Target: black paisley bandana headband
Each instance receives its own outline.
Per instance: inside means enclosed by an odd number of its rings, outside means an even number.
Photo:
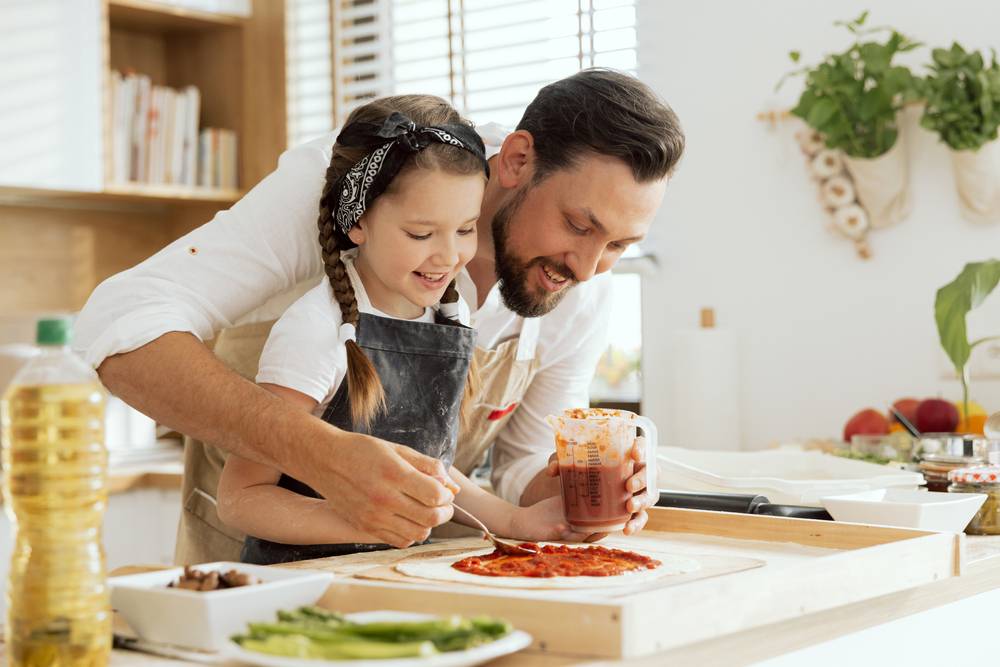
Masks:
[[[401,113],[395,111],[381,125],[369,122],[354,122],[343,128],[336,141],[339,145],[366,148],[369,152],[340,177],[332,189],[335,200],[331,205],[337,226],[346,234],[359,220],[373,200],[381,195],[398,173],[408,157],[435,142],[459,147],[470,152],[481,160],[487,177],[489,173],[483,141],[472,127],[460,124],[447,124],[436,126],[420,126]]]

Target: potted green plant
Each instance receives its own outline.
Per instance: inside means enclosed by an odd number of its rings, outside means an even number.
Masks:
[[[851,21],[834,23],[845,28],[855,37],[847,51],[827,55],[819,64],[794,71],[785,76],[805,75],[805,87],[792,114],[801,118],[822,135],[828,148],[841,151],[856,188],[859,201],[866,210],[873,227],[887,226],[901,220],[909,213],[910,207],[906,154],[897,123],[897,114],[905,103],[919,96],[919,82],[905,66],[892,64],[896,55],[916,48],[921,45],[888,27],[865,27],[868,11]],[[888,34],[884,42],[874,41],[869,38],[877,34]],[[793,62],[799,62],[801,53],[794,51],[789,54]]]
[[[969,415],[969,383],[968,362],[973,350],[978,346],[989,341],[998,340],[1000,336],[989,336],[969,342],[967,333],[966,318],[968,312],[979,306],[1000,282],[1000,260],[993,259],[980,262],[968,263],[954,280],[937,291],[935,302],[935,318],[942,347],[954,366],[963,390],[963,415]]]
[[[988,223],[1000,221],[1000,173],[996,157],[998,130],[1000,126],[1000,66],[993,51],[988,66],[980,51],[967,52],[959,43],[953,43],[950,49],[933,49],[929,75],[921,82],[926,103],[920,125],[938,134],[950,150],[962,216],[973,222]]]

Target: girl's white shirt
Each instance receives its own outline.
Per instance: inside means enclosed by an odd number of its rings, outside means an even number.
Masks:
[[[329,281],[325,279],[304,294],[285,311],[272,328],[263,350],[256,379],[257,383],[270,383],[293,389],[309,396],[319,403],[312,413],[320,417],[344,380],[347,368],[346,347],[339,337],[342,315]],[[372,305],[354,264],[357,254],[357,248],[342,252],[341,257],[354,290],[359,312],[395,319],[400,319],[382,312]],[[470,309],[465,301],[459,297],[459,321],[468,327],[470,320]],[[435,322],[435,308],[427,307],[421,315],[410,321]]]

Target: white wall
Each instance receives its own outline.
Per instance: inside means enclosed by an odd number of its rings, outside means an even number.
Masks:
[[[0,2],[0,152],[0,185],[96,190],[101,188],[103,181],[102,115],[104,70],[102,43],[101,3],[96,0],[33,0],[29,2]]]
[[[644,398],[647,413],[669,431],[669,354],[663,332],[696,325],[699,307],[714,305],[720,325],[735,330],[739,338],[743,448],[760,448],[780,439],[838,435],[850,414],[869,405],[881,407],[904,395],[959,397],[958,382],[945,380],[932,308],[936,289],[954,278],[966,262],[1000,256],[1000,226],[976,227],[960,218],[947,154],[936,138],[907,121],[914,206],[912,215],[897,227],[872,234],[873,259],[858,260],[850,244],[829,233],[801,156],[788,130],[773,131],[755,119],[756,113],[778,102],[791,107],[802,86],[795,80],[775,99],[773,85],[790,68],[787,52],[799,48],[810,65],[829,51],[847,48],[847,32],[831,23],[852,18],[870,6],[874,25],[888,24],[932,46],[948,46],[955,38],[968,47],[1000,47],[1000,4],[970,0],[956,0],[947,4],[901,0],[820,2],[714,0],[639,0],[639,77],[654,87],[678,112],[687,136],[686,155],[669,189],[652,235],[663,269],[644,284]],[[970,333],[1000,334],[1000,298],[994,294],[970,320]],[[976,380],[972,394],[990,410],[1000,410],[1000,381]],[[930,60],[924,48],[907,59],[909,65]]]

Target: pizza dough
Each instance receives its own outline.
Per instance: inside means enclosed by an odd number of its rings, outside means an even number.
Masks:
[[[492,547],[468,552],[455,553],[423,558],[419,556],[399,562],[393,567],[397,572],[411,577],[500,588],[533,589],[568,589],[609,588],[635,585],[671,575],[685,574],[700,569],[698,561],[685,557],[631,549],[635,552],[662,562],[656,569],[643,569],[626,572],[620,575],[600,577],[584,576],[539,578],[535,577],[500,577],[475,575],[452,568],[453,563],[471,556],[480,556],[492,553]]]

